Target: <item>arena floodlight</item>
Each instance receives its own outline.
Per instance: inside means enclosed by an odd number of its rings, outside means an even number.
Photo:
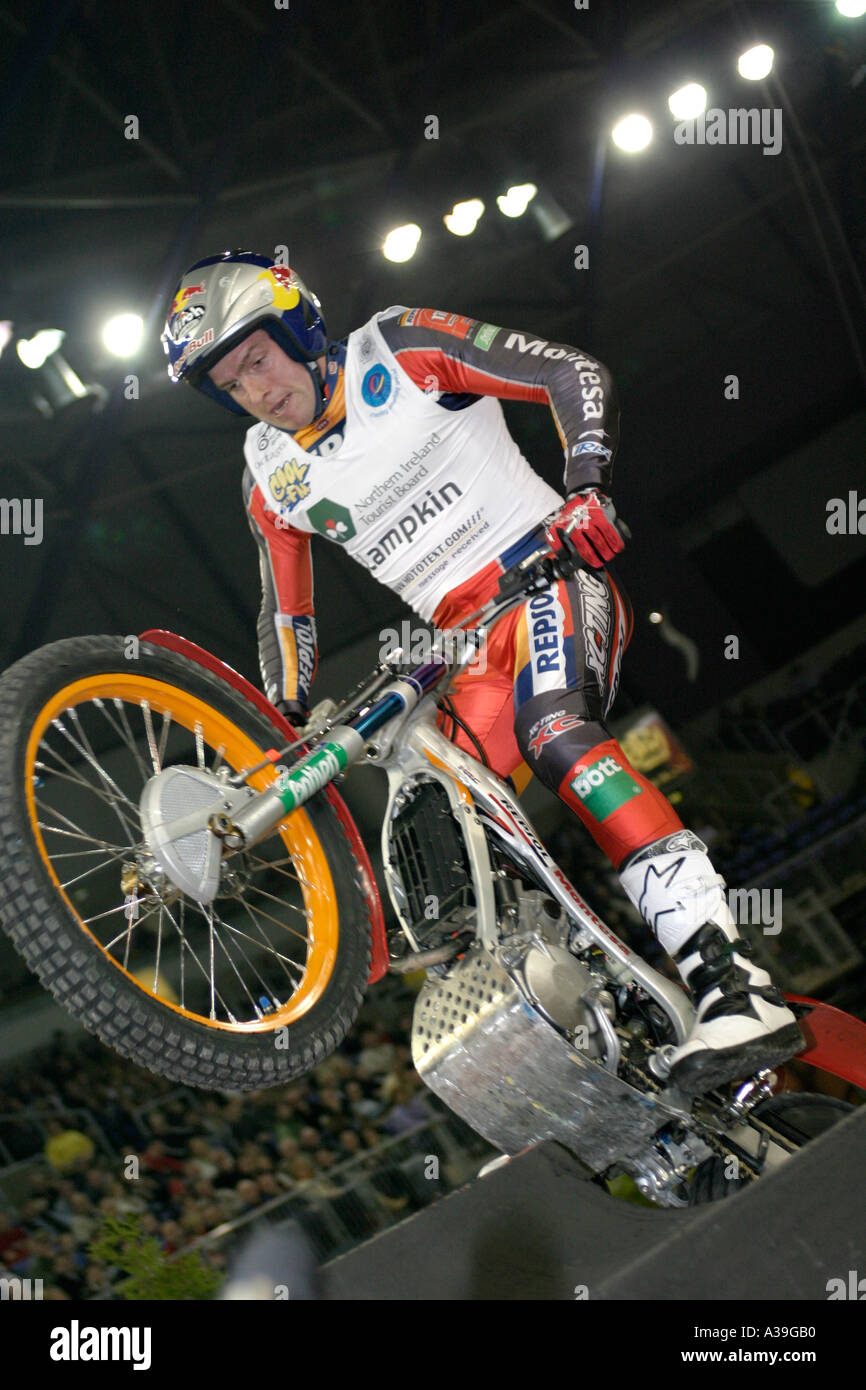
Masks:
[[[863,16],[866,11],[866,0],[836,0],[836,8],[839,14],[847,18],[858,18]]]
[[[27,367],[34,370],[41,368],[49,357],[53,355],[60,347],[65,337],[63,330],[52,329],[39,330],[31,339],[19,339],[16,345],[16,349],[21,362]]]
[[[759,44],[741,54],[738,60],[737,66],[740,76],[748,80],[758,81],[768,76],[773,67],[774,57],[774,51],[769,45]]]
[[[485,206],[482,200],[476,198],[456,203],[453,207],[450,214],[446,214],[443,218],[444,224],[451,233],[458,236],[465,236],[471,234],[475,229],[480,218],[485,210]]]
[[[690,83],[675,91],[668,99],[668,106],[673,116],[678,120],[688,120],[697,118],[707,107],[707,91],[700,83]]]
[[[414,255],[421,237],[421,229],[417,224],[411,223],[392,229],[387,235],[382,248],[383,255],[389,260],[396,263],[408,261]]]
[[[497,207],[503,215],[513,218],[523,215],[529,204],[538,192],[537,185],[530,183],[510,186],[504,195],[497,195],[496,200]]]
[[[138,314],[126,313],[112,317],[104,326],[102,335],[103,343],[110,353],[118,357],[125,358],[133,356],[140,348],[144,333],[144,321]]]
[[[619,121],[612,129],[611,138],[617,147],[627,153],[638,153],[645,149],[649,144],[652,138],[653,130],[651,123],[646,117],[638,113],[631,113]]]

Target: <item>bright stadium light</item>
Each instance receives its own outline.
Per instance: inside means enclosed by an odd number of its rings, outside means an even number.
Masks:
[[[628,153],[634,153],[639,152],[646,148],[651,141],[653,132],[651,122],[644,116],[636,113],[632,113],[620,120],[614,127],[611,133],[613,140],[617,147]]]
[[[740,76],[749,80],[757,81],[767,77],[773,67],[774,51],[769,45],[760,44],[746,51],[740,55],[737,66]]]
[[[844,17],[853,18],[858,18],[862,16],[866,13],[866,0],[836,0],[836,8],[839,14]]]
[[[126,313],[114,317],[105,324],[102,335],[104,345],[113,355],[123,358],[133,356],[141,345],[144,332],[144,321],[138,314]]]
[[[444,215],[443,220],[446,227],[453,235],[464,236],[472,233],[484,211],[485,205],[481,199],[472,199],[454,204],[450,214]]]
[[[511,218],[515,218],[522,215],[538,191],[537,186],[532,183],[510,186],[504,195],[498,195],[496,199],[497,206],[501,213]]]
[[[706,109],[707,101],[707,90],[699,83],[689,83],[672,94],[668,99],[668,106],[673,116],[678,120],[685,120],[694,119]]]
[[[39,369],[49,357],[59,349],[66,334],[60,330],[40,330],[30,340],[22,339],[17,342],[16,347],[20,359],[25,366],[32,369]]]
[[[421,228],[415,223],[404,225],[393,229],[388,233],[382,248],[384,256],[391,261],[398,263],[408,261],[414,255],[421,236]]]

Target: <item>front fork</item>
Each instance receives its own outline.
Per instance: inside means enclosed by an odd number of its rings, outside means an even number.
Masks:
[[[387,687],[371,708],[350,723],[336,726],[328,732],[328,738],[281,775],[279,782],[252,797],[237,811],[211,818],[210,827],[228,849],[234,851],[246,848],[265,837],[285,816],[301,807],[348,767],[362,759],[369,737],[400,715],[409,713],[446,670],[445,663],[431,662]]]

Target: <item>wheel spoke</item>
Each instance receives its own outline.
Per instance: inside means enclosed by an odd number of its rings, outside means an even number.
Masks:
[[[263,943],[268,953],[275,958],[301,969],[300,965],[289,957],[282,954],[276,947],[272,945],[263,936]],[[233,933],[248,941],[259,949],[260,943],[239,928],[230,923],[224,921],[220,918],[220,924]],[[200,908],[207,921],[211,922],[211,916],[207,913],[202,905],[191,902],[190,906]],[[248,904],[243,903],[247,910],[252,916],[253,910]],[[292,933],[302,940],[306,943],[306,937],[300,937],[299,933]],[[292,928],[285,929],[292,932]],[[272,918],[269,920],[276,921],[276,919]]]
[[[246,901],[241,899],[242,905],[252,920],[254,926],[258,931],[264,943],[271,949],[273,954],[279,962],[295,990],[302,984],[306,969],[298,963],[291,960],[280,953],[273,951],[261,925],[257,920],[252,909]],[[296,981],[290,971],[288,965],[299,971],[299,977]]]
[[[110,725],[118,733],[132,753],[140,773],[143,785],[150,779],[150,774],[140,754],[137,743],[132,734],[123,701],[118,697],[114,697],[113,702],[117,711],[122,730],[118,729],[109,715],[101,700],[95,699],[94,703],[98,705]]]
[[[43,740],[40,747],[57,759],[70,771],[65,773],[54,768],[39,760],[34,760],[34,768],[45,773],[49,776],[66,781],[87,790],[105,802],[111,809],[115,809],[115,800],[101,788],[74,772],[70,764],[55,750]],[[130,802],[133,807],[138,816],[138,808],[134,808],[134,803]],[[123,827],[128,830],[128,825]]]
[[[264,1016],[258,1003],[250,991],[239,971],[231,955],[225,942],[217,935],[216,939],[233,970],[241,986],[248,998],[257,1018],[261,1020]],[[250,969],[257,975],[263,989],[267,991],[269,987],[247,956],[239,942],[237,947]],[[226,929],[231,929],[228,923],[223,922],[214,912],[215,919]]]
[[[147,741],[153,767],[154,774],[161,772],[161,765],[156,742],[149,701],[141,700],[140,705],[145,726]]]
[[[60,719],[54,718],[52,723],[67,739],[81,756],[90,764],[107,787],[115,793],[114,797],[107,797],[108,802],[120,821],[123,828],[127,834],[131,833],[127,819],[117,802],[117,798],[128,803],[138,818],[138,809],[116,784],[109,774],[104,771],[90,748],[78,743],[65,727]],[[86,737],[80,725],[77,712],[73,707],[68,712],[73,719],[80,734],[86,744]],[[75,771],[43,739],[43,743],[47,750],[59,758],[73,772]]]
[[[171,712],[165,710],[162,717],[163,720],[158,750],[158,757],[160,768],[163,764],[164,754],[172,718]]]
[[[112,862],[116,862],[126,857],[123,855],[109,855],[108,859],[104,862],[100,864],[94,865],[83,871],[74,878],[61,883],[60,886],[65,890],[91,875],[108,867]]]
[[[86,833],[73,821],[55,807],[46,805],[37,798],[35,798],[36,805],[43,813],[55,815],[75,832],[72,838],[81,838],[92,844],[119,851],[134,850],[139,842],[134,842],[127,846],[117,846]],[[57,834],[70,835],[70,831],[51,826],[46,826],[41,822],[36,822],[40,827]]]
[[[282,898],[270,893],[254,884],[249,884],[249,891],[255,892],[284,907],[303,916],[308,922],[312,915],[309,910],[296,907],[295,905],[287,902]]]

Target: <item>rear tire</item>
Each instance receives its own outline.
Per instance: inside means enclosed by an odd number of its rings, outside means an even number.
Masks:
[[[849,1103],[816,1093],[797,1092],[771,1097],[754,1108],[753,1115],[766,1122],[782,1136],[801,1147],[831,1128],[856,1108]],[[726,1177],[726,1160],[719,1155],[707,1159],[696,1168],[689,1187],[689,1206],[724,1200],[751,1183],[749,1178]]]

